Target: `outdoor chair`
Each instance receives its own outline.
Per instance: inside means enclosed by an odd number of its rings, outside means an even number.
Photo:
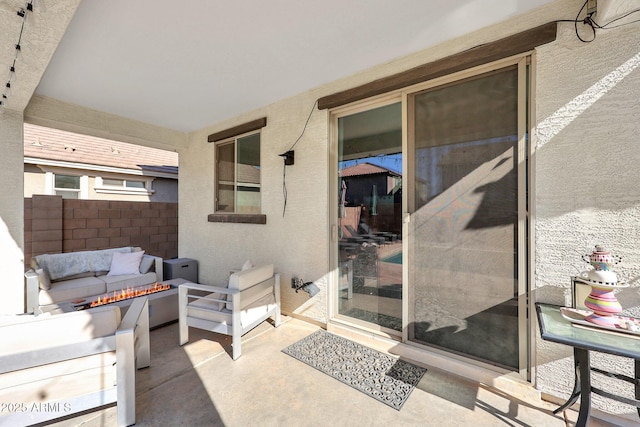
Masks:
[[[0,402],[13,405],[0,412],[0,425],[29,425],[49,422],[55,419],[95,409],[111,403],[117,403],[117,426],[128,426],[136,423],[136,370],[150,365],[149,315],[147,297],[136,299],[122,317],[119,306],[111,305],[63,314],[34,316],[30,315],[0,318],[0,334],[3,338],[3,345],[0,349]]]
[[[228,285],[216,286],[186,283],[179,286],[179,332],[180,346],[189,341],[189,327],[193,327],[232,336],[232,358],[236,361],[241,355],[241,337],[246,333],[270,317],[274,319],[276,328],[280,323],[280,285],[279,274],[275,273],[273,265],[264,265],[233,272],[229,277]]]
[[[374,233],[369,232],[367,233],[361,233],[357,231],[350,225],[346,225],[345,228],[349,232],[350,236],[348,239],[355,242],[360,243],[366,242],[369,243],[383,244],[388,240],[383,236],[377,235]],[[362,228],[362,222],[359,228]]]

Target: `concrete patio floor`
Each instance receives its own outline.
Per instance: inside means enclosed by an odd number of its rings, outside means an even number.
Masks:
[[[430,367],[400,411],[393,409],[281,352],[283,348],[312,333],[319,327],[300,320],[284,317],[284,322],[277,330],[267,321],[243,337],[242,357],[234,362],[230,356],[230,337],[190,328],[190,342],[182,347],[178,345],[178,324],[173,324],[151,331],[152,356],[151,367],[137,372],[137,426],[417,426],[573,426],[578,415],[573,409],[557,415],[551,414],[556,405],[544,402],[534,405]],[[116,407],[112,406],[54,423],[58,427],[76,426],[91,427],[116,425]],[[592,418],[589,426],[597,427],[612,425]]]

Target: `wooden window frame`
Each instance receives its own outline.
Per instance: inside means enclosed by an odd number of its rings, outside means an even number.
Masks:
[[[258,131],[267,126],[267,118],[263,117],[258,119],[235,126],[209,135],[208,140],[209,143],[219,142],[230,139],[234,139],[241,135],[255,131]],[[266,224],[266,214],[253,214],[231,213],[227,212],[221,213],[215,212],[207,216],[208,222],[246,224]],[[217,183],[216,190],[217,192]]]

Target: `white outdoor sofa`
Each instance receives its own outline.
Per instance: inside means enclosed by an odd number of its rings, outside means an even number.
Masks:
[[[152,285],[163,280],[163,258],[140,253],[143,249],[134,247],[122,247],[120,248],[39,255],[32,258],[31,263],[32,268],[25,273],[26,301],[25,312],[37,314],[54,310],[62,303],[83,299],[89,299],[119,291],[126,288]],[[135,255],[142,256],[134,272],[124,260],[118,272],[112,262],[115,253],[121,259]],[[129,274],[110,274],[124,272]]]
[[[232,358],[236,361],[241,355],[241,336],[272,316],[277,328],[280,323],[280,275],[274,272],[274,265],[264,265],[233,272],[229,277],[228,285],[216,286],[186,283],[179,286],[179,333],[180,345],[187,343],[189,339],[188,327],[193,327],[232,336]]]
[[[0,317],[0,335],[2,342],[0,349],[0,402],[3,406],[0,416],[0,425],[13,426],[37,424],[116,402],[118,426],[127,426],[135,423],[135,383],[136,369],[148,367],[150,363],[149,322],[147,297],[140,297],[134,301],[122,320],[119,307],[110,305],[87,310],[55,315],[30,316],[26,315]]]

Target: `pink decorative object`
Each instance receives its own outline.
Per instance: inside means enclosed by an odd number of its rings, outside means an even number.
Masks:
[[[585,300],[584,304],[588,308],[593,311],[593,314],[586,319],[593,323],[605,326],[608,325],[613,325],[617,320],[616,315],[622,311],[622,307],[615,297],[612,287],[602,287],[591,284],[592,290]]]
[[[593,266],[594,270],[582,272],[579,277],[580,280],[590,285],[592,289],[590,294],[586,298],[584,303],[586,307],[594,312],[585,319],[594,324],[602,326],[612,326],[617,320],[617,315],[623,310],[621,305],[617,300],[613,290],[627,286],[619,284],[616,273],[611,270],[613,266],[621,261],[621,258],[613,255],[601,245],[596,245],[595,251],[592,254],[583,256],[583,260]]]
[[[606,249],[601,245],[595,245],[595,251],[590,254],[583,256],[583,260],[590,264],[597,270],[608,271],[612,270],[613,266],[621,261],[621,257],[612,255],[610,251]]]

